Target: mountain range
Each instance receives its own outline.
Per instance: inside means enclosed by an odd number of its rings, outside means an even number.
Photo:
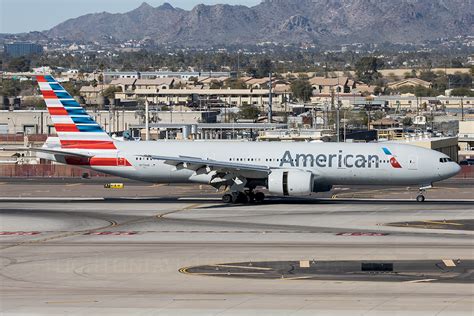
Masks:
[[[191,10],[176,8],[167,3],[157,7],[144,3],[134,10],[124,13],[113,14],[105,12],[88,14],[66,21],[42,33],[49,37],[60,37],[71,40],[92,41],[100,41],[113,39],[121,41],[150,39],[159,44],[175,44],[185,46],[201,46],[219,44],[255,44],[261,42],[273,42],[294,44],[301,43],[323,43],[327,44],[360,42],[365,43],[418,43],[432,39],[474,34],[474,1],[470,0],[265,0],[253,7],[237,5],[197,5]]]

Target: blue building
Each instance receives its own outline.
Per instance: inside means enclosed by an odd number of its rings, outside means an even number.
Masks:
[[[8,43],[4,44],[4,51],[7,56],[12,57],[31,56],[29,55],[42,54],[43,52],[43,47],[40,45],[34,43],[26,42],[18,42],[14,43]]]

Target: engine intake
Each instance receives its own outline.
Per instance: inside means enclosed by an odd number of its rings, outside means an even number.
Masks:
[[[279,195],[288,196],[295,196],[310,195],[313,191],[314,183],[313,174],[310,172],[299,170],[286,170],[273,170],[268,179],[268,189],[270,193]]]

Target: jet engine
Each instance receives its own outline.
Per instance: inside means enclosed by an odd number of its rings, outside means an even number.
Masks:
[[[273,170],[271,174],[268,177],[268,190],[273,194],[287,196],[298,196],[309,195],[313,192],[313,188],[314,184],[313,174],[310,172],[299,170],[282,170]]]

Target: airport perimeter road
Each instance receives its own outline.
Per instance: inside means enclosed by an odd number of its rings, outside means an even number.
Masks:
[[[92,190],[92,184],[74,186],[76,200],[65,195],[42,198],[11,196],[0,201],[0,313],[5,314],[123,314],[138,313],[158,315],[385,315],[473,315],[474,288],[471,272],[460,276],[464,281],[443,283],[435,277],[402,280],[386,272],[381,281],[361,279],[357,281],[343,274],[335,275],[323,280],[291,277],[291,271],[283,273],[281,278],[266,279],[258,278],[263,262],[308,262],[343,261],[394,262],[410,260],[409,269],[416,268],[418,262],[439,261],[440,275],[449,279],[449,266],[474,259],[474,235],[470,220],[474,219],[474,201],[458,201],[455,189],[449,199],[421,204],[407,200],[393,199],[380,200],[340,198],[283,200],[275,198],[259,205],[223,205],[212,191],[201,193],[191,186],[177,187],[160,186],[152,188],[157,198],[138,199],[111,197],[103,199],[96,193],[93,199],[77,198]],[[53,192],[67,186],[44,183],[36,189]],[[206,266],[205,273],[191,267]],[[134,184],[134,190],[151,190]],[[245,267],[231,267],[237,263],[245,263]],[[101,186],[96,184],[96,192],[102,192]],[[431,197],[437,198],[435,190]],[[16,183],[13,187],[26,184]]]

